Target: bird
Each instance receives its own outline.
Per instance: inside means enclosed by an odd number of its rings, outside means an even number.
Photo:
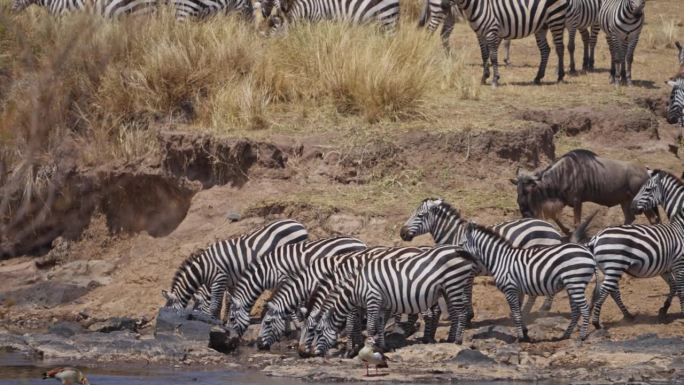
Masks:
[[[380,349],[375,345],[375,341],[373,337],[368,337],[365,342],[364,347],[359,351],[358,355],[361,360],[365,363],[366,371],[366,376],[370,376],[369,371],[369,365],[375,365],[376,375],[378,372],[378,368],[388,368],[387,361],[391,361],[390,357],[385,356],[381,349]]]
[[[69,367],[63,367],[61,368],[56,368],[49,371],[43,373],[43,379],[54,378],[59,379],[62,385],[90,385],[89,381],[81,371],[75,368]]]

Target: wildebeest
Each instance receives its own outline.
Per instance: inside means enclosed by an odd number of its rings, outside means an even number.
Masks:
[[[568,152],[544,170],[533,172],[518,170],[517,177],[510,181],[517,186],[517,200],[522,217],[550,218],[554,220],[565,233],[570,231],[559,220],[560,213],[566,205],[574,208],[574,226],[577,227],[581,221],[582,202],[592,202],[605,206],[621,205],[625,219],[625,225],[634,221],[634,214],[631,210],[631,201],[649,177],[645,167],[624,162],[603,158],[588,150],[579,149]],[[645,213],[652,223],[659,221],[657,211]]]

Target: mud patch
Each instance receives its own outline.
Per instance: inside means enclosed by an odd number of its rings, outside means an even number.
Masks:
[[[287,156],[279,147],[269,143],[259,143],[244,139],[217,138],[211,135],[197,135],[185,133],[172,132],[160,134],[159,139],[162,150],[162,166],[169,174],[201,182],[203,187],[207,188],[217,185],[229,184],[233,186],[240,187],[248,181],[248,170],[256,164],[266,168],[281,169],[286,168]]]
[[[669,102],[669,94],[665,94],[661,95],[642,97],[638,97],[634,99],[636,105],[649,110],[654,114],[659,117],[663,117],[663,118],[667,116],[667,110]]]
[[[590,132],[592,137],[601,138],[612,142],[616,140],[622,141],[626,139],[623,134],[644,133],[650,139],[659,139],[658,123],[655,117],[646,109],[622,108],[598,109],[590,107],[576,107],[578,108],[549,111],[526,110],[519,113],[518,118],[523,120],[547,124],[557,133],[559,132],[569,136],[573,136]],[[627,138],[632,138],[630,134]]]
[[[481,160],[485,158],[492,158],[523,163],[529,166],[536,167],[544,161],[554,159],[555,155],[555,147],[553,139],[554,131],[547,124],[533,124],[526,128],[508,131],[500,131],[494,130],[478,132],[468,131],[464,132],[443,134],[423,133],[407,135],[403,140],[415,151],[420,152],[416,156],[427,156],[427,154],[444,153],[453,156],[459,157],[461,162],[466,162],[472,160]]]

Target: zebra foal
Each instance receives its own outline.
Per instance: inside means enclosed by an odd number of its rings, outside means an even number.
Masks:
[[[611,56],[610,83],[615,85],[618,74],[621,78],[621,81],[630,86],[632,85],[631,70],[634,52],[636,48],[644,21],[644,14],[645,0],[602,0],[601,7],[599,13],[599,21],[601,29],[605,33]]]
[[[510,307],[520,341],[529,341],[527,329],[523,322],[520,307],[520,298],[522,294],[533,295],[552,295],[564,288],[568,294],[572,313],[570,324],[561,338],[569,338],[578,323],[580,315],[584,318],[580,328],[580,339],[584,340],[587,335],[590,311],[585,295],[586,288],[595,273],[596,263],[591,253],[583,246],[572,244],[565,244],[525,249],[513,247],[505,238],[493,231],[470,222],[467,226],[463,248],[485,266],[493,275],[497,288],[504,293]]]
[[[308,233],[302,224],[293,220],[279,220],[268,224],[248,234],[228,240],[217,242],[205,249],[193,254],[185,260],[177,270],[173,278],[170,291],[162,290],[162,295],[166,300],[165,306],[180,310],[185,308],[196,292],[203,290],[202,285],[210,288],[211,298],[210,303],[206,313],[210,316],[218,318],[221,302],[226,291],[233,288],[242,275],[247,266],[254,260],[283,245],[300,242],[307,239]]]

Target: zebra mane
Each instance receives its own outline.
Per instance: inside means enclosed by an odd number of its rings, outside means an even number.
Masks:
[[[515,248],[511,242],[500,234],[492,229],[492,228],[482,225],[480,225],[474,222],[469,222],[468,226],[480,231],[493,237],[498,240],[502,241],[503,242],[510,247]]]
[[[430,201],[441,200],[441,203],[434,207],[439,207],[446,211],[457,218],[461,218],[461,217],[460,213],[457,208],[454,207],[443,199],[439,198],[428,198],[424,201]]]
[[[171,290],[173,290],[181,276],[187,270],[190,265],[201,258],[206,250],[205,248],[200,248],[202,249],[197,249],[190,254],[182,263],[176,271],[172,280],[171,286]]]
[[[684,182],[673,174],[664,170],[659,169],[655,169],[651,171],[653,175],[657,175],[662,178],[663,177],[669,177],[675,181],[679,187],[680,187],[684,188]],[[684,172],[682,175],[684,176]]]

